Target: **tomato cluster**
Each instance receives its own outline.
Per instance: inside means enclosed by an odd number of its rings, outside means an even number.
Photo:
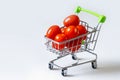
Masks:
[[[68,51],[74,52],[80,48],[81,46],[82,39],[83,40],[87,39],[86,38],[86,36],[82,37],[78,38],[80,39],[75,39],[66,43],[62,44],[63,43],[59,44],[55,43],[55,42],[61,42],[75,38],[79,36],[87,33],[87,32],[86,28],[82,25],[79,25],[80,20],[78,16],[76,15],[71,15],[67,17],[66,17],[63,22],[64,25],[65,26],[60,28],[58,25],[52,25],[48,30],[46,34],[46,38],[47,37],[55,41],[54,43],[53,41],[52,43],[52,47],[58,50],[62,50],[66,47],[70,50]]]

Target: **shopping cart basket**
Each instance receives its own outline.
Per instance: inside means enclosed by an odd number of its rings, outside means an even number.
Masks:
[[[81,12],[81,11],[86,12],[95,16],[98,17],[98,23],[96,27],[90,27],[87,22],[83,21],[80,21],[80,25],[81,25],[85,26],[88,32],[86,34],[82,35],[79,36],[72,39],[61,42],[57,42],[53,40],[48,38],[45,35],[46,40],[47,40],[45,44],[47,46],[47,50],[48,50],[53,53],[57,54],[58,56],[57,58],[49,62],[49,69],[51,69],[51,71],[54,67],[55,66],[61,69],[62,70],[61,74],[64,76],[68,75],[67,74],[67,69],[72,67],[87,63],[91,63],[93,69],[96,69],[97,67],[97,54],[93,52],[95,49],[98,38],[102,24],[105,22],[106,18],[104,15],[100,15],[96,13],[89,10],[87,10],[78,6],[75,10],[75,14],[76,12],[77,14]],[[75,60],[76,60],[76,62],[70,65],[63,67],[60,66],[54,63],[55,61],[64,57],[68,55],[72,55],[72,59]],[[86,52],[86,54],[89,53],[95,57],[96,58],[88,60],[86,61],[82,61],[81,63],[81,59],[76,56],[76,53],[83,53],[81,52]],[[61,46],[68,46],[66,47],[65,47],[62,49],[61,50]],[[53,49],[53,45],[54,43],[54,47]],[[85,40],[83,39],[86,38]]]

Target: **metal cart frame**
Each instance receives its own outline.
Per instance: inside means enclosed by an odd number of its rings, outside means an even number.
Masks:
[[[61,69],[61,74],[64,76],[68,75],[67,74],[67,69],[75,66],[81,65],[87,63],[91,63],[93,69],[96,69],[97,67],[97,54],[93,52],[95,49],[98,38],[101,28],[102,24],[105,22],[106,18],[104,15],[100,15],[97,13],[93,12],[89,10],[87,10],[78,6],[75,10],[76,13],[80,13],[82,11],[86,12],[95,16],[98,17],[98,23],[96,27],[93,27],[95,28],[89,26],[87,22],[81,21],[80,22],[81,25],[85,26],[88,32],[88,33],[85,34],[69,40],[62,42],[57,42],[48,38],[45,35],[45,37],[47,41],[45,44],[47,46],[47,50],[48,50],[53,53],[55,53],[59,56],[57,58],[50,61],[48,66],[50,70],[51,68],[51,71],[54,67],[55,66]],[[81,47],[81,48],[73,52],[72,50],[71,52],[69,48],[65,48],[61,50],[56,49],[52,47],[52,43],[55,43],[59,45],[66,44],[72,41],[79,40],[79,39],[84,37],[87,36],[86,40],[82,40]],[[54,63],[55,61],[60,59],[68,55],[72,55],[72,59],[75,60],[76,60],[76,62],[70,65],[63,67],[60,66]],[[89,60],[82,62],[80,62],[81,59],[76,56],[76,53],[82,53],[80,52],[85,52],[89,53],[95,57],[94,59]],[[77,46],[80,46],[78,45],[72,47],[76,47],[77,49]]]

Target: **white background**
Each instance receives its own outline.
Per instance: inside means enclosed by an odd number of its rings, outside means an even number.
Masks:
[[[59,80],[92,80],[114,80],[112,79],[119,80],[120,78],[120,52],[119,47],[120,35],[119,37],[120,31],[119,21],[120,9],[119,11],[120,4],[119,0],[0,0],[0,80]],[[73,9],[78,5],[102,14],[106,15],[107,17],[106,23],[102,26],[102,28],[97,45],[95,53],[96,52],[98,55],[98,69],[94,70],[92,69],[90,64],[87,64],[83,65],[73,68],[69,69],[68,74],[71,76],[66,77],[62,77],[61,75],[61,71],[59,70],[54,70],[52,71],[48,69],[48,62],[56,56],[51,54],[50,55],[49,51],[46,51],[46,46],[44,45],[45,41],[44,36],[46,32],[50,25],[55,24],[62,26],[62,22],[65,17],[73,13]],[[91,19],[89,18],[92,22],[92,17]],[[66,58],[65,60],[68,62]],[[82,16],[85,17],[86,19],[86,16]],[[64,60],[63,63],[65,62]]]

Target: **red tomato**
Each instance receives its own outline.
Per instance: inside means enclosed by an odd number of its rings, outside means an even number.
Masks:
[[[70,52],[74,52],[78,50],[81,46],[81,40],[80,39],[76,39],[76,40],[71,41],[67,43],[66,47],[68,48]]]
[[[58,42],[62,42],[68,39],[67,38],[65,35],[66,34],[58,34],[56,35],[54,40]],[[65,45],[66,44],[58,44],[53,42],[52,45],[52,47],[58,50],[60,50],[64,49]]]
[[[65,29],[65,35],[69,38],[67,39],[71,39],[76,37],[80,34],[79,33],[78,29],[74,26],[70,26]]]
[[[62,27],[61,30],[61,31],[64,35],[66,28],[67,27]]]
[[[82,25],[78,25],[77,28],[79,31],[79,35],[82,35],[87,33],[87,29],[83,26]],[[85,36],[84,35],[83,40],[85,40],[87,36]]]
[[[72,47],[80,44],[80,43],[79,39],[75,39],[77,40],[73,40],[67,43],[66,46],[67,48],[71,48]]]
[[[74,46],[69,49],[69,51],[73,53],[78,50],[81,46],[82,45],[76,45],[78,46]]]
[[[57,34],[61,33],[61,30],[59,26],[57,25],[52,25],[48,30],[46,34],[46,38],[47,37],[51,39],[55,39],[54,38]]]
[[[71,26],[67,27],[65,31],[65,34],[69,40],[70,39],[77,37],[79,34],[79,33],[78,29],[74,26]],[[76,46],[78,44],[78,40],[73,40],[75,41],[71,41],[66,44],[66,47],[69,48],[73,46]]]
[[[73,14],[74,15],[71,15],[65,18],[63,22],[64,26],[66,26],[67,27],[72,25],[75,26],[79,25],[80,20],[78,16]]]

